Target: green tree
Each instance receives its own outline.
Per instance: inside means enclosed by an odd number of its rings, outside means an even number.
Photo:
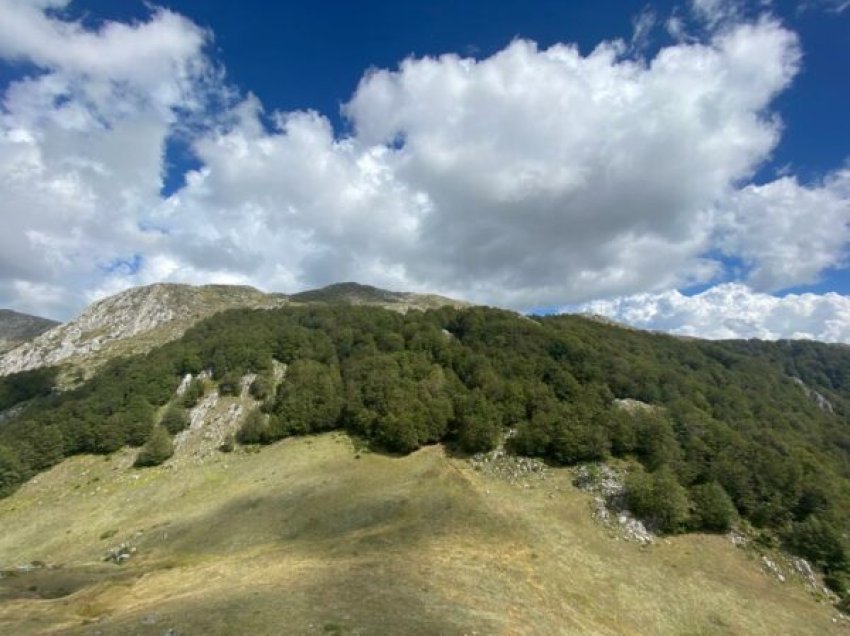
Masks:
[[[639,469],[634,470],[626,479],[626,497],[629,508],[636,516],[656,524],[665,532],[674,532],[680,529],[688,517],[689,504],[686,490],[679,483],[674,473],[667,467],[662,467],[651,474]]]
[[[501,414],[497,406],[489,401],[481,389],[474,389],[463,401],[459,409],[458,426],[458,442],[463,450],[470,453],[491,451],[498,444],[501,430]]]
[[[715,532],[728,532],[737,515],[737,512],[731,499],[721,485],[715,481],[695,486],[690,489],[690,498],[693,504],[692,517],[692,524],[694,528]]]

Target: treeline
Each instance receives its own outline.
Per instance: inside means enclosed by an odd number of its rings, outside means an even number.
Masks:
[[[843,591],[849,568],[845,531],[850,520],[850,431],[846,423],[850,350],[840,347],[686,340],[613,327],[574,316],[531,318],[488,308],[446,309],[401,314],[376,308],[337,306],[228,311],[197,324],[180,339],[143,356],[114,361],[79,389],[62,394],[23,391],[28,407],[0,428],[0,491],[4,492],[67,455],[86,452],[109,453],[125,445],[145,445],[156,430],[156,448],[165,453],[167,437],[185,425],[185,415],[171,405],[159,422],[157,414],[172,398],[182,375],[210,369],[223,394],[236,392],[244,373],[259,374],[250,391],[263,405],[245,420],[238,441],[263,444],[287,437],[344,428],[388,452],[407,453],[432,442],[447,442],[466,452],[488,451],[506,439],[512,451],[565,465],[616,456],[635,460],[627,491],[633,509],[669,532],[696,529],[724,531],[739,515],[823,568],[835,590]],[[833,413],[820,409],[790,377],[796,377],[837,403]],[[278,387],[273,375],[273,359],[288,364],[286,378]],[[195,382],[179,407],[188,407],[199,398],[203,388]],[[652,408],[622,408],[619,398],[643,401]]]

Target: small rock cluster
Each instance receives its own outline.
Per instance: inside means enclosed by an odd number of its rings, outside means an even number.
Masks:
[[[594,495],[591,505],[593,518],[602,525],[612,530],[623,539],[646,545],[655,542],[656,536],[641,520],[634,517],[626,507],[624,476],[613,468],[605,464],[585,464],[575,469],[574,486]]]
[[[783,554],[771,555],[773,556],[761,555],[761,563],[764,571],[783,583],[792,578],[797,578],[801,580],[809,591],[816,595],[822,595],[831,599],[836,600],[835,594],[819,580],[812,566],[805,558],[794,558]]]
[[[488,453],[476,453],[470,460],[474,469],[484,473],[523,487],[530,487],[532,482],[546,480],[549,469],[543,461],[539,459],[518,456],[510,454],[503,449],[497,449]]]
[[[136,552],[136,548],[125,542],[124,542],[116,547],[112,547],[108,549],[103,561],[112,562],[119,565],[130,559]]]

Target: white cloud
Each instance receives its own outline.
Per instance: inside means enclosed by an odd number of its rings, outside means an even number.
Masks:
[[[719,247],[729,255],[742,259],[751,270],[745,279],[759,290],[778,290],[792,286],[816,282],[822,271],[828,268],[846,265],[846,246],[850,238],[850,168],[831,174],[820,186],[802,187],[794,177],[784,177],[764,185],[750,185],[736,192],[724,201],[721,214]]]
[[[765,21],[724,32],[707,44],[682,44],[663,49],[647,65],[623,58],[620,44],[603,44],[585,58],[573,47],[558,45],[541,51],[531,42],[517,41],[493,57],[478,61],[451,56],[405,61],[397,72],[375,71],[364,78],[347,109],[356,127],[359,142],[382,145],[403,138],[404,147],[392,155],[396,173],[412,188],[428,193],[434,209],[420,224],[416,255],[407,269],[414,278],[474,290],[479,297],[513,305],[573,301],[643,289],[663,289],[713,277],[717,265],[700,257],[709,250],[716,226],[715,207],[768,156],[780,136],[779,121],[764,112],[776,94],[788,86],[797,69],[799,55],[795,36],[775,23]]]
[[[819,294],[791,294],[781,297],[756,292],[742,284],[728,283],[716,286],[694,296],[686,296],[675,290],[656,294],[641,294],[604,301],[595,301],[565,310],[602,315],[635,327],[671,332],[675,334],[717,339],[742,338],[776,339],[801,338],[850,343],[850,297],[835,293]]]
[[[770,108],[776,96],[789,87],[801,63],[797,36],[770,18],[741,22],[730,3],[699,3],[703,22],[725,10],[722,25],[697,39],[680,24],[678,43],[661,49],[651,60],[635,56],[655,21],[649,12],[636,19],[634,43],[604,42],[587,55],[564,43],[545,49],[519,39],[488,59],[477,60],[453,55],[404,60],[397,70],[368,71],[344,109],[355,132],[339,138],[326,117],[313,111],[267,112],[251,94],[212,114],[207,100],[232,93],[203,51],[211,35],[172,11],[153,9],[147,20],[130,24],[106,23],[94,30],[62,18],[63,1],[0,0],[0,58],[30,61],[42,72],[11,83],[2,95],[0,114],[0,186],[4,231],[0,236],[0,304],[61,317],[100,295],[158,280],[246,283],[284,292],[340,280],[358,280],[391,288],[435,291],[520,309],[669,289],[728,277],[727,259],[744,263],[746,280],[756,290],[773,290],[815,280],[824,269],[843,265],[848,237],[848,172],[840,170],[810,186],[789,175],[766,185],[749,183],[779,141],[783,126]],[[160,196],[166,140],[178,131],[190,140],[202,167],[186,175],[186,185],[166,199]]]
[[[149,251],[158,236],[140,230],[138,222],[145,212],[159,204],[165,140],[179,122],[173,108],[185,112],[202,108],[198,94],[210,72],[202,50],[206,35],[187,20],[168,11],[155,10],[148,20],[130,25],[108,22],[96,31],[86,30],[81,24],[64,21],[43,9],[62,9],[68,2],[0,0],[0,58],[29,61],[42,71],[10,83],[3,94],[0,112],[0,195],[3,201],[0,241],[0,303],[60,317],[81,306],[90,287],[98,285],[113,260]]]

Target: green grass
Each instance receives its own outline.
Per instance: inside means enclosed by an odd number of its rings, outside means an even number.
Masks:
[[[201,463],[134,471],[129,450],[107,458],[79,457],[68,460],[0,502],[0,570],[36,560],[55,566],[0,579],[0,634],[160,634],[172,627],[182,634],[812,634],[847,633],[831,621],[836,612],[793,582],[783,584],[763,573],[757,560],[719,536],[688,535],[644,547],[613,539],[590,519],[587,495],[572,488],[569,470],[553,470],[551,477],[525,489],[473,471],[464,460],[447,456],[441,447],[430,447],[400,459],[363,451],[342,434],[284,441],[255,453],[220,454]],[[105,549],[124,541],[138,547],[135,556],[122,567],[103,562]]]

